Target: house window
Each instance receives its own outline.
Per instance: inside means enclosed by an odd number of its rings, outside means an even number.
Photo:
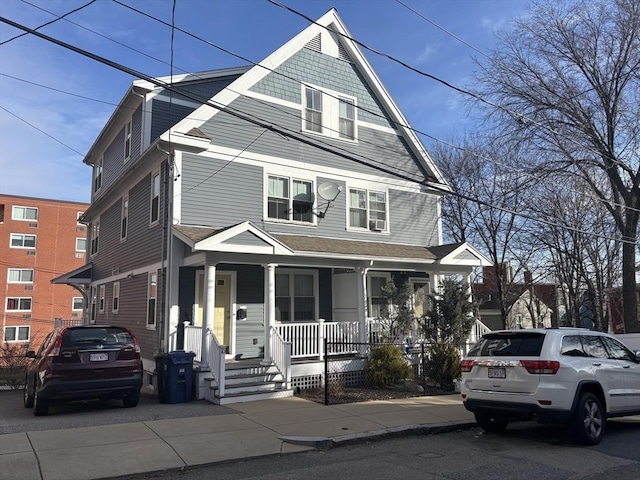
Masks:
[[[128,204],[129,200],[127,195],[122,199],[121,218],[121,240],[126,239],[127,235],[128,212]]]
[[[87,239],[85,238],[76,238],[76,246],[75,248],[76,252],[86,252]]]
[[[269,176],[268,183],[267,218],[272,219],[310,223],[313,223],[313,209],[312,182],[303,180],[291,179],[287,177]]]
[[[339,136],[346,139],[353,140],[355,139],[355,108],[352,100],[340,99],[339,102]]]
[[[37,221],[38,219],[38,208],[34,207],[13,206],[12,215],[12,220]]]
[[[100,190],[102,186],[103,164],[103,156],[94,164],[94,185],[93,183],[94,190],[92,191],[96,192]]]
[[[4,342],[28,342],[30,339],[30,326],[5,326],[4,329]]]
[[[99,245],[100,224],[99,220],[92,223],[91,236],[91,255],[94,255],[98,253]]]
[[[19,283],[28,284],[33,283],[34,279],[34,269],[20,269],[8,268],[8,283]]]
[[[120,282],[114,282],[113,285],[113,290],[112,309],[112,313],[118,313],[119,309],[120,286]]]
[[[126,162],[130,159],[131,153],[131,121],[130,121],[125,125],[124,136],[124,162]]]
[[[308,87],[305,90],[305,129],[311,131],[321,133],[322,131],[322,92]]]
[[[27,312],[31,311],[32,307],[32,297],[8,297],[6,300],[6,311]]]
[[[104,313],[105,309],[105,285],[100,285],[99,288],[99,313]]]
[[[385,312],[385,306],[387,305],[387,301],[384,295],[384,288],[390,280],[389,276],[374,275],[370,275],[367,282],[368,288],[368,311],[369,317],[376,318],[381,317]]]
[[[72,311],[82,311],[83,309],[84,301],[83,297],[73,297],[72,300]]]
[[[387,204],[386,193],[370,191],[353,188],[349,190],[349,226],[355,228],[363,228],[374,231],[388,231],[387,218]]]
[[[311,321],[317,319],[317,302],[318,296],[317,291],[318,285],[317,272],[293,270],[291,271],[279,271],[276,275],[276,283],[275,287],[276,301],[276,320],[281,322],[294,321]]]
[[[148,282],[148,297],[147,320],[147,327],[155,328],[156,322],[156,310],[157,288],[157,283],[158,277],[157,272],[149,273]]]
[[[159,208],[160,186],[160,174],[159,172],[152,175],[151,196],[151,213],[150,222],[151,224],[155,223],[159,221]]]
[[[90,311],[90,319],[92,323],[95,323],[96,319],[97,301],[97,289],[94,285],[91,289]]]
[[[32,249],[36,247],[36,240],[37,236],[30,234],[16,234],[12,233],[10,236],[10,248],[28,248]]]

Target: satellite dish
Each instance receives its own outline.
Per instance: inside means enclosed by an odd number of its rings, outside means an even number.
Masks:
[[[334,201],[341,192],[342,190],[342,186],[337,185],[334,183],[329,182],[325,182],[318,186],[318,195],[323,199],[330,202]]]

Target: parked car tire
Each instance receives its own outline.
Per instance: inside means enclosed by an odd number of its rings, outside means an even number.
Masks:
[[[600,443],[605,433],[605,415],[600,400],[594,395],[590,393],[583,393],[580,397],[573,419],[573,429],[576,439],[580,442],[587,445],[596,445]]]
[[[29,385],[29,381],[28,376],[25,377],[24,392],[23,401],[25,409],[26,408],[33,408],[34,404],[34,396],[32,392],[30,392]]]
[[[124,407],[129,408],[135,407],[138,405],[140,398],[140,390],[135,390],[129,395],[123,398],[123,403]]]
[[[38,391],[40,387],[40,381],[38,380],[34,388],[34,416],[44,416],[48,414],[49,409],[49,405],[48,401],[44,400],[39,396]]]
[[[484,412],[475,412],[474,415],[477,423],[485,432],[492,433],[501,433],[505,431],[510,421],[505,417],[500,416],[496,415],[492,415]]]

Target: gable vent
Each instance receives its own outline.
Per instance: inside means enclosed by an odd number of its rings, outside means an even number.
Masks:
[[[305,47],[318,52],[321,52],[321,34],[319,33],[305,45]]]
[[[338,59],[351,63],[353,63],[353,62],[348,53],[341,42],[339,42],[338,45]]]

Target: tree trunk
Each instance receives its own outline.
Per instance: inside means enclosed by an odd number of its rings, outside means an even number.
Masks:
[[[635,274],[635,251],[636,247],[635,242],[637,237],[635,234],[637,227],[637,221],[635,225],[628,225],[627,232],[632,232],[632,235],[623,235],[623,285],[622,289],[623,303],[623,311],[625,330],[626,333],[640,333],[640,319],[638,316],[637,288]]]

